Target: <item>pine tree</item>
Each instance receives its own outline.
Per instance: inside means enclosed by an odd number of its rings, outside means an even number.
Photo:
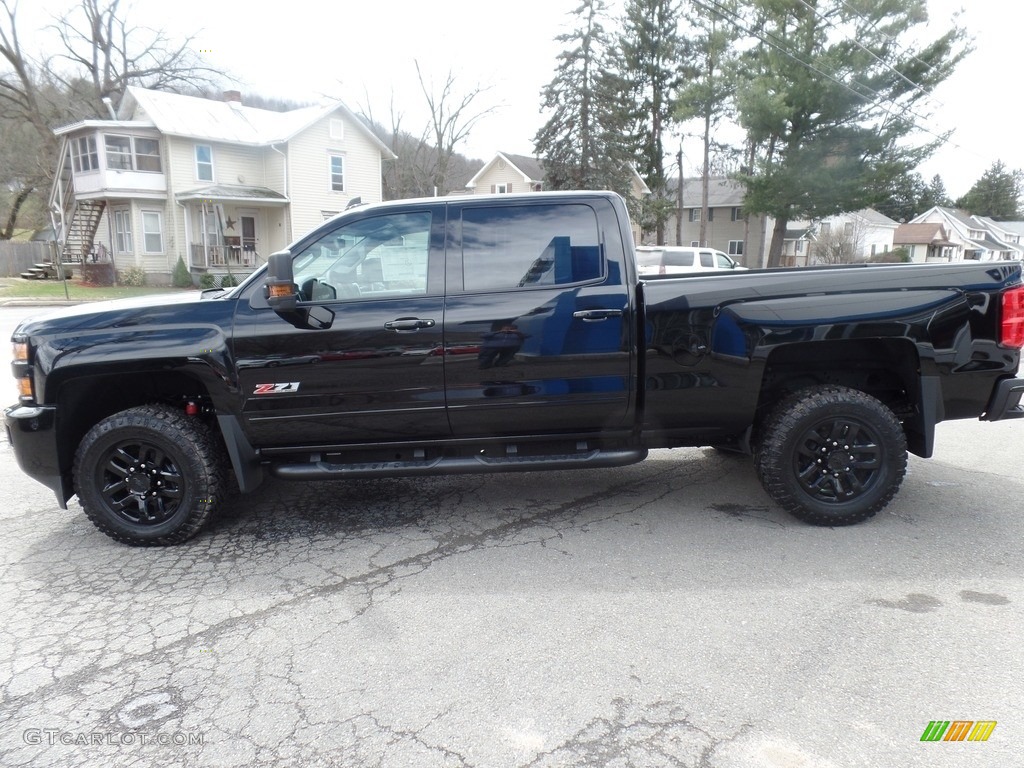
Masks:
[[[1016,220],[1020,218],[1020,200],[1024,185],[1024,174],[1019,170],[1009,171],[1002,161],[996,161],[971,188],[966,195],[957,201],[957,207],[965,209],[971,214],[989,217],[998,220]]]
[[[740,120],[753,144],[765,148],[751,172],[741,177],[747,187],[744,209],[776,217],[768,264],[779,266],[786,225],[792,218],[816,218],[871,206],[885,195],[889,180],[916,167],[938,145],[934,134],[924,143],[912,143],[924,99],[951,73],[964,55],[963,32],[956,27],[923,46],[914,40],[914,28],[927,20],[925,0],[885,0],[875,3],[851,3],[846,0],[818,0],[812,3],[781,3],[776,0],[751,0],[745,5],[755,13],[748,17],[732,16],[732,22],[750,31],[761,41],[745,60],[746,72],[736,93]]]
[[[628,100],[624,117],[628,124],[633,153],[638,160],[639,171],[652,194],[641,226],[655,229],[658,244],[665,244],[665,224],[674,209],[668,198],[665,165],[664,135],[674,121],[677,92],[681,81],[680,67],[684,59],[684,45],[679,33],[681,13],[678,0],[627,0],[621,31],[617,37],[616,68]]]
[[[697,119],[701,120],[702,172],[701,218],[699,240],[703,243],[707,241],[706,230],[708,215],[709,182],[712,151],[721,148],[714,139],[718,124],[729,115],[735,90],[734,48],[738,35],[738,28],[721,18],[721,11],[699,3],[689,3],[686,14],[690,28],[688,32],[688,60],[683,70],[686,78],[679,95],[676,117],[682,121]],[[728,12],[735,12],[736,0],[723,0],[717,4]]]
[[[573,15],[579,18],[579,27],[572,32],[558,36],[556,40],[569,45],[558,57],[558,64],[554,78],[542,91],[542,110],[551,110],[550,117],[534,138],[535,150],[544,163],[546,187],[553,189],[612,189],[629,199],[629,157],[625,146],[621,92],[616,89],[618,84],[608,64],[609,40],[602,23],[606,13],[605,0],[583,0]]]

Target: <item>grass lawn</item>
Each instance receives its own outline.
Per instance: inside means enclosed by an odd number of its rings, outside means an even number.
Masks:
[[[93,300],[112,299],[175,292],[190,289],[179,289],[171,287],[155,287],[147,286],[139,287],[117,286],[105,287],[86,285],[77,280],[67,280],[67,296],[73,300]],[[64,283],[53,279],[41,280],[28,280],[20,278],[0,278],[0,301],[14,298],[65,299]]]

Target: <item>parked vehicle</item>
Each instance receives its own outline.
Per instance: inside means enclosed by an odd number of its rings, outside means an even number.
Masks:
[[[728,255],[720,251],[708,248],[663,246],[638,246],[636,250],[636,259],[640,276],[645,277],[655,275],[675,275],[696,272],[727,270],[747,270]]]
[[[61,507],[76,493],[87,516],[107,535],[132,545],[175,544],[195,535],[234,488],[251,493],[265,476],[311,480],[620,466],[642,460],[651,448],[711,445],[752,453],[758,477],[773,500],[809,524],[844,525],[868,519],[893,498],[905,473],[908,451],[930,457],[936,423],[946,419],[1020,418],[1024,379],[1015,378],[1024,339],[1024,293],[1019,262],[827,267],[751,271],[727,270],[652,280],[640,279],[625,204],[613,193],[575,192],[408,200],[352,209],[308,234],[235,289],[82,305],[22,323],[13,336],[20,402],[5,411],[6,428],[22,470],[54,490]]]

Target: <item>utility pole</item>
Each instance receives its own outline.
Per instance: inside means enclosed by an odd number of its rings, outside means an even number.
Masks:
[[[682,141],[680,141],[680,148],[677,156],[677,160],[679,169],[677,199],[678,209],[677,213],[676,236],[676,245],[679,246],[683,245],[682,237],[683,225],[683,214],[684,210],[683,201],[683,189],[684,185],[683,172],[683,164]]]

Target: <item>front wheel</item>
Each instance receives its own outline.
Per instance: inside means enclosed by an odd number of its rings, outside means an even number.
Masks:
[[[898,490],[905,474],[907,461],[906,440],[901,425],[890,409],[876,399],[860,391],[840,386],[805,388],[780,402],[765,421],[754,462],[760,481],[772,499],[797,518],[815,525],[834,526],[855,524],[872,517],[890,501]]]
[[[96,527],[115,540],[135,546],[164,546],[180,543],[196,535],[208,520],[227,489],[226,464],[218,442],[206,424],[175,409],[156,405],[148,405],[129,409],[113,415],[96,424],[85,436],[76,451],[74,467],[75,489],[84,512]]]

